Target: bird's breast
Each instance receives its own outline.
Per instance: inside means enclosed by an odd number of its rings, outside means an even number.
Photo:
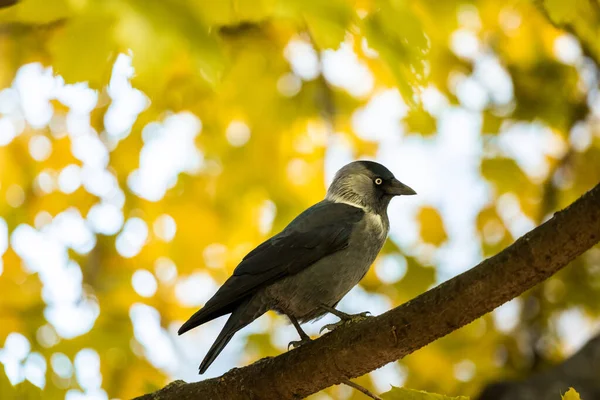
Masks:
[[[379,214],[368,212],[370,213],[366,213],[365,220],[365,225],[363,229],[365,230],[367,235],[375,235],[379,239],[385,241],[387,234],[389,230],[389,223],[386,216],[383,216]]]
[[[320,260],[297,274],[277,282],[265,289],[265,302],[278,311],[297,317],[301,321],[311,320],[323,314],[322,310],[318,308],[319,304],[334,306],[364,277],[384,244],[388,231],[387,218],[374,214],[367,213],[363,219],[355,226],[347,247]]]
[[[363,276],[375,259],[382,247],[386,239],[389,227],[387,217],[374,213],[366,213],[363,220],[357,227],[350,238],[348,249],[350,250],[351,256],[355,256],[358,260],[362,261],[364,271]]]

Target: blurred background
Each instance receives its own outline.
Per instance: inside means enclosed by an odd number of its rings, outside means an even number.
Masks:
[[[284,227],[300,211],[322,199],[336,169],[355,159],[378,159],[420,195],[395,199],[390,206],[391,233],[384,250],[362,282],[340,303],[343,311],[379,314],[464,271],[496,253],[600,182],[600,3],[596,0],[551,1],[319,0],[118,0],[1,0],[0,13],[0,399],[127,399],[159,388],[175,378],[194,382],[284,351],[297,334],[285,318],[269,313],[238,333],[204,377],[197,376],[197,367],[225,321],[221,318],[178,338],[177,327],[211,296],[249,250]],[[488,315],[401,360],[356,380],[379,394],[392,385],[476,398],[489,383],[526,379],[568,359],[600,331],[600,248],[596,246],[554,277]],[[311,399],[361,399],[360,393],[339,385],[315,395]],[[337,319],[330,317],[304,327],[315,337],[321,326]]]

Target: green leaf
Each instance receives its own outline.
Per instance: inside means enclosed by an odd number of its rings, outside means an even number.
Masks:
[[[222,26],[237,25],[244,23],[261,22],[272,17],[277,5],[277,0],[247,0],[227,1],[199,0],[190,3],[189,6],[195,9],[207,25],[218,25]]]
[[[299,19],[303,19],[307,25],[312,38],[319,49],[326,49],[328,48],[337,49],[345,37],[346,32],[350,25],[356,14],[350,4],[344,0],[331,0],[327,1],[313,0],[289,0],[281,3],[279,10],[281,14]]]
[[[180,48],[184,50],[189,50],[194,75],[201,75],[210,85],[215,85],[220,81],[224,66],[224,61],[220,46],[217,41],[215,30],[208,27],[185,3],[177,2],[166,2],[158,0],[133,0],[129,3],[143,20],[139,23],[149,25],[150,31],[145,31],[160,40],[166,35],[165,42],[158,48],[152,46],[152,42],[135,37],[122,32],[121,39],[130,45],[134,55],[133,62],[139,76],[144,74],[144,68],[148,63],[169,66],[173,61],[173,48]],[[145,76],[146,80],[156,80],[157,76]],[[130,32],[135,35],[135,25]],[[173,42],[169,45],[169,39]]]
[[[26,380],[15,386],[16,398],[20,400],[35,400],[42,399],[42,390],[27,380]]]
[[[337,49],[344,39],[346,32],[353,17],[354,13],[349,4],[345,1],[330,1],[326,2],[320,1],[316,1],[308,11],[305,16],[311,35],[317,47],[321,49],[326,49],[328,48]]]
[[[27,24],[44,24],[67,18],[72,14],[71,7],[68,0],[21,0],[16,5],[0,10],[0,22],[17,22]]]
[[[114,40],[113,31],[115,20],[113,16],[103,12],[91,12],[74,18],[67,21],[65,27],[57,32],[48,45],[48,49],[52,57],[52,65],[55,71],[63,77],[67,83],[72,83],[88,81],[91,88],[99,89],[109,81],[112,65],[111,61],[116,53],[116,44]]]
[[[503,118],[497,116],[488,110],[485,110],[481,113],[483,114],[483,118],[482,133],[489,134],[495,134],[499,133],[503,121]]]
[[[376,50],[391,70],[395,77],[400,91],[405,99],[411,106],[415,106],[414,95],[414,87],[425,81],[425,65],[424,60],[428,50],[428,41],[417,16],[410,7],[409,2],[401,0],[392,2],[383,0],[378,2],[378,11],[371,13],[364,21],[364,33],[367,39],[369,46]]]
[[[570,1],[556,0],[544,0],[543,5],[549,18],[554,23],[565,28],[579,39],[588,53],[595,59],[597,64],[600,59],[600,42],[598,39],[600,36],[600,11],[596,0],[574,0]]]
[[[13,387],[7,377],[5,373],[4,366],[1,362],[0,364],[0,398],[4,399],[8,399],[13,391]]]
[[[562,23],[569,23],[573,22],[578,23],[584,23],[594,18],[597,15],[590,0],[575,0],[568,2],[560,0],[544,0],[543,3],[548,12],[549,16],[553,22],[561,24]]]
[[[557,62],[551,57],[539,59],[536,62],[526,66],[518,65],[508,65],[513,82],[515,98],[517,99],[517,106],[511,117],[520,120],[536,121],[543,120],[545,124],[562,131],[568,131],[576,121],[583,120],[589,111],[586,98],[578,88],[579,75],[575,67]]]
[[[394,287],[400,296],[402,301],[406,301],[424,292],[435,283],[435,277],[436,269],[430,266],[423,266],[414,258],[409,256],[405,256],[407,264],[406,274],[404,276],[400,281],[394,284]]]
[[[26,380],[14,386],[12,386],[5,373],[4,367],[2,363],[0,363],[0,399],[5,399],[34,400],[42,399],[42,393],[41,389]]]
[[[430,393],[423,391],[405,388],[393,387],[391,390],[381,395],[384,400],[469,400],[469,397],[464,396],[452,397],[436,394]]]

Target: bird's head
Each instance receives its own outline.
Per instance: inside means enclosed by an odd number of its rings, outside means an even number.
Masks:
[[[385,211],[390,201],[394,196],[405,195],[415,195],[415,191],[395,178],[393,174],[385,167],[378,163],[370,161],[356,161],[346,165],[337,172],[334,179],[327,192],[326,198],[331,201],[348,203],[380,213]]]

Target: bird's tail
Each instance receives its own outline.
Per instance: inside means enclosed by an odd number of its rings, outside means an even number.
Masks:
[[[266,311],[262,306],[257,304],[250,299],[248,299],[240,304],[232,313],[228,319],[222,330],[204,358],[199,367],[199,373],[203,374],[214,361],[231,339],[235,333],[265,313]]]
[[[194,313],[178,330],[178,335],[181,335],[190,330],[205,323],[222,316],[230,313],[236,308],[237,304],[234,304],[230,306],[217,308],[213,307],[209,307],[208,302],[206,306]]]

